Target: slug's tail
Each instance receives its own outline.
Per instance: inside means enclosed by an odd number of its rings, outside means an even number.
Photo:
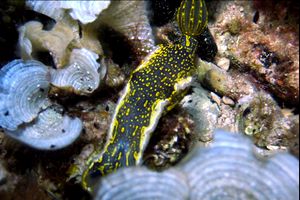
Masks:
[[[182,33],[186,35],[192,36],[196,36],[202,33],[206,26],[208,21],[206,5],[204,0],[183,0],[181,4],[176,13],[176,20]]]
[[[90,168],[83,173],[82,182],[82,186],[89,191],[90,191],[92,186],[96,184],[100,177],[104,176],[114,171],[121,167],[126,167],[136,165],[136,161],[133,156],[130,149],[129,149],[127,144],[125,142],[125,144],[121,142],[117,145],[109,145],[106,150],[101,154],[100,158],[91,165]]]

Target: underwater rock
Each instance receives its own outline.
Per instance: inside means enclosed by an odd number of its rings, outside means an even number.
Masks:
[[[299,170],[298,166],[299,162],[296,158],[286,153],[275,154],[269,158],[258,158],[252,151],[253,146],[250,140],[237,133],[231,133],[220,130],[215,132],[213,143],[208,147],[204,147],[199,144],[176,166],[161,172],[155,172],[145,168],[137,167],[123,168],[114,173],[102,178],[95,190],[95,199],[189,199],[193,200],[204,199],[240,199],[245,200],[250,199],[297,199],[299,196]]]
[[[39,56],[40,52],[44,52],[48,53],[51,60],[53,60],[55,67],[59,68],[63,66],[67,63],[69,55],[67,48],[70,43],[75,37],[75,35],[70,27],[63,23],[57,22],[52,29],[48,31],[43,29],[43,24],[37,21],[30,21],[25,24],[19,28],[19,40],[18,44],[20,50],[21,58],[26,60],[29,59],[36,59],[42,62],[44,62]]]
[[[284,7],[282,3],[275,2],[270,6],[264,8],[268,8],[268,12],[260,12],[260,10],[255,10],[254,4],[271,4],[267,2],[249,1],[224,1],[218,3],[217,10],[211,12],[216,21],[214,24],[208,25],[213,35],[219,48],[218,54],[223,57],[224,56],[230,59],[233,67],[239,70],[243,73],[250,73],[254,78],[254,82],[258,82],[278,98],[290,106],[298,106],[299,98],[299,26],[297,18],[288,11],[288,6]],[[280,4],[282,9],[274,5],[275,3]],[[289,8],[289,9],[299,10],[299,7]]]
[[[121,69],[120,69],[119,65],[115,63],[110,59],[105,59],[105,64],[107,67],[107,71],[106,75],[104,79],[106,85],[113,88],[116,88],[123,85],[125,80],[125,75]]]
[[[227,105],[234,106],[235,104],[235,102],[231,99],[229,97],[223,96],[222,98],[222,102]]]
[[[235,102],[234,105],[229,105],[225,103],[224,104],[223,97],[220,106],[219,104],[220,114],[218,118],[216,128],[220,128],[225,130],[227,131],[236,132],[238,131],[236,125],[236,114],[237,114],[235,109],[234,108]]]
[[[194,131],[197,135],[199,140],[207,142],[211,140],[212,138],[212,134],[216,126],[218,117],[220,112],[218,105],[212,102],[211,101],[208,96],[209,95],[207,91],[203,89],[200,85],[195,86],[197,87],[193,87],[193,93],[184,97],[182,101],[180,103],[183,109],[187,111],[191,116],[194,121],[195,126]]]
[[[94,196],[94,200],[108,200],[112,199],[117,200],[130,199],[141,200],[164,199],[169,199],[180,200],[188,198],[188,186],[185,180],[185,176],[181,173],[174,169],[168,170],[162,173],[151,171],[145,168],[137,167],[133,167],[131,168],[125,168],[120,170],[116,173],[112,174],[101,180],[98,186],[99,190],[95,190],[96,192]]]
[[[175,114],[168,114],[159,121],[158,125],[149,141],[149,143],[146,148],[143,154],[143,164],[149,168],[157,170],[161,170],[169,168],[171,166],[173,166],[181,160],[184,155],[188,152],[191,147],[198,139],[193,131],[194,127],[194,122],[188,113],[181,110],[180,112],[174,110]]]
[[[2,163],[2,160],[0,160],[0,195],[2,191],[7,189],[4,187],[3,186],[4,183],[4,186],[7,181],[8,175],[8,174],[7,170],[5,168]]]
[[[111,119],[110,113],[104,110],[100,109],[93,109],[93,110],[82,112],[81,117],[83,121],[84,127],[84,136],[83,140],[85,140],[89,142],[93,141],[97,141],[97,142],[101,141],[105,139],[106,131],[108,130],[110,121]]]
[[[5,133],[14,138],[24,143],[37,149],[49,150],[53,150],[62,148],[74,142],[75,139],[77,139],[81,132],[82,128],[82,123],[80,119],[76,118],[73,119],[68,116],[63,114],[63,108],[52,106],[39,113],[38,117],[33,121],[25,126],[26,127],[21,127],[16,130],[12,131],[6,131]]]
[[[228,58],[222,57],[218,57],[217,56],[216,61],[217,66],[218,66],[222,69],[226,71],[229,69],[230,64],[230,60]]]
[[[226,70],[221,69],[212,63],[205,62],[199,59],[199,63],[197,71],[198,78],[202,85],[210,90],[215,92],[222,97],[222,101],[218,103],[220,110],[220,114],[217,125],[218,128],[224,128],[233,131],[245,132],[256,137],[255,142],[259,147],[267,147],[268,149],[281,148],[286,148],[292,145],[291,138],[295,138],[290,130],[293,125],[290,119],[284,118],[281,112],[281,108],[277,104],[264,89],[264,88],[257,84],[254,84],[246,74],[241,74],[234,70],[224,71]],[[235,102],[240,102],[237,109],[229,108],[235,106]],[[265,109],[269,110],[269,113],[264,114]],[[259,133],[253,135],[253,131]],[[255,112],[249,115],[247,115],[252,112]],[[244,120],[246,120],[246,126]],[[237,124],[236,121],[240,121]]]
[[[2,164],[2,162],[0,162],[0,183],[6,182],[5,181],[7,174],[6,170],[5,169]]]
[[[9,193],[14,190],[16,186],[19,182],[20,180],[18,176],[14,174],[9,172],[5,167],[4,165],[5,161],[1,159],[0,160],[0,195],[1,199],[5,199],[6,194]]]
[[[299,158],[299,115],[294,115],[296,116],[292,116],[291,119],[293,126],[292,124],[291,131],[292,135],[289,139],[289,149],[292,154]]]
[[[58,21],[64,18],[66,16],[64,15],[69,15],[75,20],[79,20],[81,23],[86,24],[94,21],[97,17],[102,11],[103,10],[107,8],[110,3],[110,1],[43,1],[31,0],[27,0],[26,5],[35,11],[46,15]]]
[[[51,84],[57,87],[66,89],[76,93],[77,94],[86,95],[90,94],[99,87],[100,81],[104,76],[106,72],[106,67],[102,64],[100,65],[97,61],[99,57],[96,53],[83,48],[84,49],[73,49],[73,50],[70,56],[69,63],[66,67],[62,69],[52,70],[51,73]]]
[[[200,82],[206,87],[222,96],[226,96],[236,101],[237,100],[244,96],[250,95],[254,94],[257,90],[255,86],[242,75],[235,73],[230,73],[218,67],[212,63],[206,62],[200,59],[199,58],[197,66],[197,75]]]
[[[37,117],[38,113],[50,105],[49,99],[47,97],[49,86],[50,76],[48,68],[40,62],[32,60],[28,61],[18,60],[14,60],[3,67],[0,72],[0,126],[5,129],[12,131],[16,130],[20,126],[25,123],[29,123],[30,122]]]
[[[236,108],[237,112],[237,124],[239,131],[248,135],[252,136],[256,145],[272,150],[290,148],[291,144],[293,144],[292,139],[296,140],[295,135],[296,134],[291,131],[295,124],[289,117],[285,117],[282,112],[280,108],[271,96],[263,92],[260,92],[250,96],[246,96],[240,99]]]
[[[100,101],[100,102],[90,104],[87,102],[82,102],[81,101],[79,105],[76,106],[81,107],[82,107],[82,109],[80,117],[83,121],[84,127],[84,133],[83,140],[89,142],[95,143],[104,142],[109,127],[111,122],[111,118],[116,105],[115,104],[114,102],[110,101],[106,101],[104,102]],[[95,105],[93,104],[97,104],[96,108]]]

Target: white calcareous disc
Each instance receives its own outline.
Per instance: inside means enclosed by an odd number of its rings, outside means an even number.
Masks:
[[[99,64],[96,60],[100,57],[95,53],[86,49],[82,48],[83,49],[73,49],[70,58],[69,65],[62,69],[52,70],[51,75],[51,83],[57,87],[66,88],[70,87],[75,93],[85,95],[92,93],[96,89],[97,89],[100,83],[100,79],[104,76],[105,73],[104,66]]]
[[[103,1],[54,1],[50,0],[50,1],[28,0],[27,2],[26,0],[26,5],[33,10],[48,16],[58,21],[62,19],[67,15],[69,15],[75,20],[79,20],[81,23],[86,24],[94,21],[97,17],[102,11],[103,10],[107,8],[110,3],[110,1],[109,0]]]
[[[25,127],[20,128],[15,131],[7,131],[6,133],[20,141],[28,145],[37,149],[53,150],[62,148],[72,143],[80,135],[82,128],[82,123],[80,119],[76,118],[72,118],[66,115],[62,114],[63,111],[61,107],[52,106],[41,112],[37,118],[33,122],[29,124]]]
[[[38,113],[43,109],[50,105],[49,100],[47,97],[49,88],[50,74],[48,68],[40,62],[32,60],[27,61],[19,60],[14,60],[3,67],[0,71],[0,126],[5,129],[13,131],[17,129],[21,124],[30,122],[37,117]]]
[[[274,155],[274,157],[267,159],[258,159],[252,151],[252,143],[246,138],[238,134],[232,134],[222,131],[216,131],[213,144],[208,148],[195,147],[194,151],[190,154],[186,160],[179,166],[187,176],[188,181],[190,188],[190,200],[197,200],[199,199],[204,200],[219,199],[226,200],[235,199],[244,200],[253,199],[266,200],[273,199],[277,200],[286,199],[299,199],[299,178],[298,160],[287,153]]]
[[[155,199],[168,200],[178,200],[187,199],[188,195],[188,186],[186,182],[185,177],[181,172],[174,169],[169,170],[164,172],[157,172],[151,171],[145,168],[134,167],[132,168],[126,168],[118,170],[117,173],[112,174],[102,179],[95,192],[95,200],[123,200],[127,199],[136,200],[151,200]]]

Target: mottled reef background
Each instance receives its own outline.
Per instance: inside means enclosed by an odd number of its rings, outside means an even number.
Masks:
[[[200,47],[197,52],[198,56],[209,63],[203,63],[202,71],[197,71],[198,81],[203,87],[194,86],[180,108],[176,108],[161,119],[156,132],[145,152],[145,159],[148,166],[157,169],[164,169],[177,163],[189,150],[191,140],[200,140],[204,143],[211,139],[211,131],[204,132],[214,127],[225,128],[231,131],[235,130],[235,116],[239,116],[238,125],[239,130],[251,136],[255,144],[268,152],[280,150],[291,152],[295,157],[299,158],[299,16],[299,1],[270,0],[236,1],[212,1],[206,0],[209,14],[209,30],[199,37]],[[139,63],[141,55],[132,48],[120,33],[105,27],[99,31],[99,38],[107,56],[121,68],[121,73],[112,66],[110,73],[119,78],[117,84],[108,78],[104,87],[89,97],[79,97],[68,99],[55,99],[67,109],[70,114],[82,118],[85,127],[81,136],[75,143],[68,147],[57,151],[41,151],[33,149],[9,138],[0,130],[0,199],[5,200],[92,199],[79,184],[75,184],[73,180],[66,182],[68,176],[66,172],[73,162],[81,162],[78,156],[84,148],[88,149],[90,144],[96,144],[105,137],[118,96],[130,71]],[[0,67],[19,57],[17,45],[19,36],[18,28],[25,23],[35,19],[44,25],[44,30],[50,30],[55,23],[53,19],[28,9],[23,1],[1,0],[0,5]],[[172,41],[178,37],[178,31],[171,23],[175,11],[181,0],[151,0],[148,6],[150,23],[155,31],[156,43],[164,43]],[[53,60],[48,52],[42,52],[37,56],[48,65],[53,65]],[[193,100],[210,106],[203,107],[193,104],[189,100]],[[203,130],[203,134],[190,134],[195,130],[199,131]],[[250,94],[254,99],[242,99]],[[210,114],[209,116],[199,113],[199,110]],[[191,113],[195,114],[198,121],[191,117]],[[260,131],[256,130],[263,126],[267,129]],[[162,151],[166,157],[160,158]],[[172,141],[176,135],[177,142]],[[256,88],[266,92],[258,92]],[[109,86],[114,85],[119,85],[114,88]],[[153,160],[156,155],[159,159]]]

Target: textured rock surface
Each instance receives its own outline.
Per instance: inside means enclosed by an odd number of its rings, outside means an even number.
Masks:
[[[221,1],[218,3],[212,1],[210,9],[217,9],[213,12],[209,12],[213,15],[214,21],[208,25],[215,39],[219,49],[218,54],[226,57],[230,59],[234,66],[242,72],[246,72],[250,74],[276,96],[282,100],[293,106],[297,105],[299,98],[299,30],[298,17],[293,11],[299,9],[294,1],[281,2],[265,1],[264,3],[257,1]]]

